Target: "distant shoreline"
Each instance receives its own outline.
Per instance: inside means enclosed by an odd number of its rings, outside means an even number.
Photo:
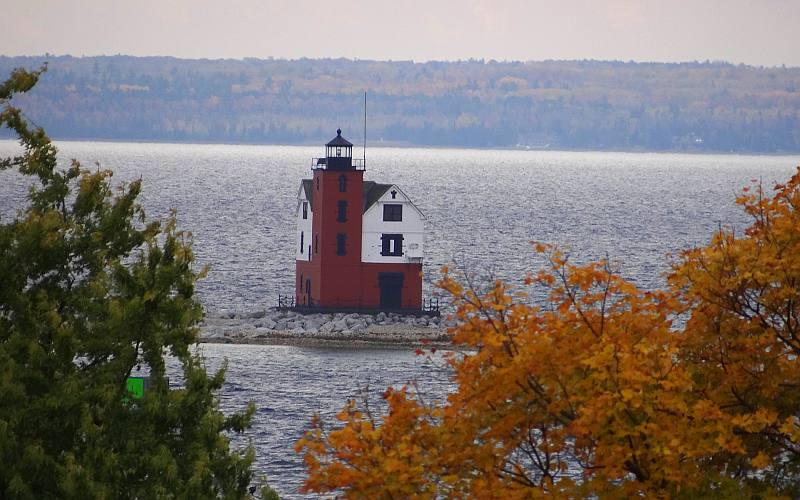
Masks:
[[[557,148],[530,148],[507,146],[481,147],[475,146],[422,145],[413,143],[384,141],[375,143],[367,143],[368,149],[381,149],[386,148],[411,149],[450,150],[498,151],[532,152],[553,153],[605,153],[707,156],[739,156],[790,157],[800,155],[800,151],[772,151],[768,152],[750,151],[702,150],[672,149],[663,150],[649,149],[603,149]],[[79,143],[138,144],[189,146],[255,146],[278,147],[317,147],[318,143],[313,141],[293,143],[289,142],[280,143],[254,142],[177,141],[173,140],[106,138],[83,138],[50,136],[52,140],[57,146],[59,142]],[[0,135],[0,141],[17,142],[15,137]]]
[[[49,63],[38,87],[20,102],[28,118],[45,127],[53,139],[200,144],[324,144],[338,127],[354,142],[360,143],[367,113],[367,146],[525,150],[698,153],[703,154],[790,154],[800,152],[800,139],[796,134],[800,67],[764,67],[718,61],[667,63],[598,60],[405,62],[338,59],[255,59],[219,60],[122,56],[0,56],[0,72],[8,74],[19,66],[33,69]]]

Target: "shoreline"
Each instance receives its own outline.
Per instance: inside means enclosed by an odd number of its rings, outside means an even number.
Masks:
[[[394,349],[428,349],[432,348],[448,350],[454,350],[454,345],[448,340],[427,341],[408,339],[393,340],[382,338],[351,337],[347,338],[326,338],[322,337],[294,335],[279,335],[264,337],[252,337],[236,339],[224,337],[220,338],[202,338],[198,339],[198,344],[224,344],[247,345],[286,346],[306,348],[346,348],[350,349],[369,348]]]
[[[226,312],[206,317],[200,327],[198,343],[210,343],[252,345],[278,345],[302,347],[359,348],[428,349],[453,349],[448,330],[456,324],[450,320],[429,316],[409,316],[393,313],[364,314],[327,313],[303,314],[292,311],[269,309],[246,313]]]

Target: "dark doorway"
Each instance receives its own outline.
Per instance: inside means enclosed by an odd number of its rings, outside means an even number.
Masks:
[[[313,304],[311,292],[311,281],[310,279],[306,279],[306,284],[305,282],[306,290],[306,305],[310,307],[314,305]]]
[[[380,299],[380,309],[400,309],[402,302],[402,290],[404,277],[403,273],[379,273]]]

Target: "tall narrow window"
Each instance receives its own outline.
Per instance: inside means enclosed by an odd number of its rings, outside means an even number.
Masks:
[[[402,221],[402,210],[403,206],[400,204],[384,204],[383,217],[383,221]]]
[[[337,255],[342,256],[346,255],[346,243],[347,235],[340,232],[337,236]]]
[[[402,248],[403,236],[402,234],[383,234],[381,237],[382,246],[381,255],[386,256],[402,256],[403,252]]]
[[[300,246],[300,253],[303,254],[304,250],[304,232],[301,231]]]
[[[318,233],[314,238],[314,252],[315,254],[318,253]]]
[[[347,179],[345,175],[340,175],[339,180],[338,178],[339,186],[339,192],[346,192],[347,183]]]
[[[320,188],[320,180],[318,176],[316,179],[316,189],[319,190]]]
[[[308,217],[308,202],[303,202],[302,207],[302,217],[303,219],[307,219]]]
[[[347,208],[348,202],[343,200],[339,200],[337,204],[338,211],[337,216],[337,222],[347,222]]]

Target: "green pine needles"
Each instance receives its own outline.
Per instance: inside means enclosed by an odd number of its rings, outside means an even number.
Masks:
[[[194,285],[204,272],[194,270],[190,235],[177,229],[174,215],[165,221],[148,221],[137,199],[142,186],[140,180],[115,188],[110,185],[110,170],[85,170],[76,160],[65,170],[56,167],[57,150],[41,128],[30,126],[20,111],[11,105],[13,95],[33,88],[45,67],[38,71],[16,70],[0,87],[0,124],[15,131],[24,150],[18,157],[0,158],[0,170],[15,169],[34,180],[27,203],[12,220],[0,221],[0,479],[0,498],[238,498],[248,496],[254,450],[231,451],[227,434],[248,428],[253,409],[227,417],[220,412],[215,394],[223,384],[224,370],[208,376],[201,359],[190,351],[204,310],[194,295]],[[127,398],[126,380],[138,365],[149,371],[150,386],[141,399]],[[178,358],[183,370],[183,389],[169,389],[165,372],[165,354]]]

